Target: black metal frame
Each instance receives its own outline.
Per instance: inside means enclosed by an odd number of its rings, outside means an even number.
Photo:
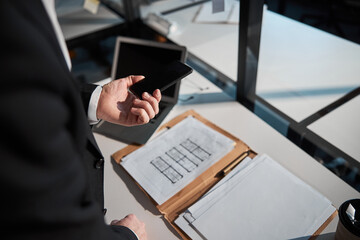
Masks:
[[[264,0],[240,0],[240,7],[239,39],[238,52],[238,66],[236,100],[246,104],[249,101],[254,104],[256,93],[256,83],[259,54],[260,41],[261,31]]]
[[[124,9],[125,19],[130,22],[136,20],[140,18],[139,2],[138,0],[123,0]]]

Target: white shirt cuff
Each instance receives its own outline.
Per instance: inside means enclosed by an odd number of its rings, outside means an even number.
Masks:
[[[93,92],[91,96],[88,108],[88,118],[89,124],[93,125],[98,123],[100,120],[97,118],[96,113],[97,108],[98,104],[98,103],[102,89],[102,87],[101,86],[97,86]]]

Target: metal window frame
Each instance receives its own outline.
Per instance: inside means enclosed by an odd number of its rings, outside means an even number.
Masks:
[[[264,0],[241,0],[240,3],[239,35],[238,52],[238,68],[236,88],[236,100],[242,103],[250,102],[254,104],[256,96],[256,81],[259,58],[259,54],[261,31],[264,4]]]

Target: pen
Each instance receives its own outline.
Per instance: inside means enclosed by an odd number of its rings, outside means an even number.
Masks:
[[[245,151],[247,152],[244,152],[240,155],[228,165],[225,168],[219,172],[219,176],[221,177],[225,176],[238,164],[246,157],[249,155],[249,151]]]

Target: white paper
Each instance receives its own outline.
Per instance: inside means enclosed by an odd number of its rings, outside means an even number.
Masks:
[[[253,160],[245,166],[240,165],[234,169],[235,173],[228,179],[224,178],[225,182],[219,181],[222,185],[208,194],[188,209],[182,217],[191,221],[189,231],[189,226],[185,226],[184,222],[178,221],[191,234],[208,239],[239,239],[239,235],[243,239],[293,239],[303,237],[310,237],[327,219],[335,210],[330,201],[308,185],[285,169],[268,156],[263,155]],[[233,187],[229,192],[227,185]]]
[[[185,213],[181,213],[178,218],[174,221],[176,225],[180,227],[187,235],[188,236],[193,240],[203,240],[204,238],[200,236],[198,232],[194,229],[184,217]]]
[[[179,215],[179,217],[175,220],[175,224],[181,228],[192,240],[200,240],[204,238],[199,235],[196,229],[192,227],[190,223],[195,220],[189,211],[199,213],[204,211],[213,205],[214,201],[215,202],[225,194],[226,194],[232,189],[234,185],[237,181],[233,177],[238,175],[236,174],[243,169],[251,163],[252,159],[247,157],[243,160],[228,174],[217,184],[206,193],[197,203],[188,209],[191,209]],[[206,196],[211,195],[210,198]]]
[[[187,218],[188,222],[192,222],[210,208],[218,201],[234,189],[236,185],[240,182],[238,177],[248,172],[250,168],[245,168],[250,164],[251,164],[253,160],[251,158],[247,157],[239,164],[227,175],[217,184],[211,189],[195,204],[190,207],[185,213],[185,218]]]
[[[155,138],[144,146],[123,158],[121,164],[130,174],[158,204],[162,204],[176,193],[182,189],[188,184],[212,165],[223,157],[233,149],[235,144],[233,140],[214,130],[192,117],[188,117],[164,133],[160,136]]]

